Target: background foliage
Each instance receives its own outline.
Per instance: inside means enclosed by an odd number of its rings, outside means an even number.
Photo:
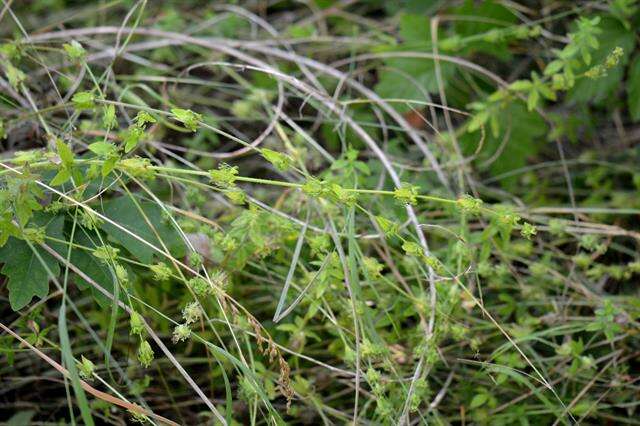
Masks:
[[[8,424],[124,424],[134,421],[170,424],[636,424],[639,387],[640,161],[640,5],[634,0],[588,1],[273,1],[8,1],[0,7],[0,280],[0,397],[0,419]]]

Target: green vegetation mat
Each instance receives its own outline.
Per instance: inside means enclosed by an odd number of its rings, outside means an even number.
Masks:
[[[589,425],[640,424],[640,2],[633,0],[558,1],[319,0],[173,1],[122,0],[1,0],[0,15],[0,425],[121,425],[135,423],[197,425]]]

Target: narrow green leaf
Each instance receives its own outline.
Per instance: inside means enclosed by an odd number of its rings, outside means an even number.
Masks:
[[[71,177],[71,175],[67,168],[62,168],[54,177],[50,182],[51,187],[52,186],[58,186],[63,184],[67,182]]]
[[[483,405],[487,402],[488,398],[488,394],[483,392],[475,395],[472,399],[470,404],[470,408],[472,409],[477,408]]]
[[[634,122],[640,121],[640,54],[637,54],[629,67],[628,74],[629,78],[627,92],[628,90],[628,95],[627,99],[629,111],[631,118]]]
[[[73,152],[68,145],[64,143],[60,138],[56,138],[56,146],[59,156],[61,160],[64,165],[70,168],[73,164],[74,156]]]
[[[98,155],[104,156],[108,156],[116,153],[117,149],[114,144],[107,142],[96,142],[89,145],[88,149]]]
[[[82,110],[93,109],[95,105],[94,100],[95,102],[95,97],[93,93],[86,91],[84,92],[79,92],[75,94],[72,98],[75,108],[80,111]]]

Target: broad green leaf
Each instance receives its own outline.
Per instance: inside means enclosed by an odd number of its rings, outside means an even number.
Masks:
[[[296,38],[309,38],[315,36],[317,31],[314,26],[309,24],[310,25],[292,25],[287,28],[287,32],[291,37]]]
[[[385,68],[380,71],[379,81],[375,88],[376,93],[384,99],[405,99],[410,101],[427,102],[427,94],[438,92],[438,82],[436,77],[434,61],[430,59],[416,58],[394,58],[385,61]],[[455,66],[447,62],[440,62],[441,73],[445,88],[455,73]],[[406,104],[394,102],[392,106],[400,112],[407,112],[414,108],[420,110],[424,107],[418,104]]]
[[[487,132],[484,146],[478,159],[479,165],[498,153],[497,158],[489,166],[490,173],[495,176],[523,167],[528,161],[536,156],[546,141],[543,137],[547,132],[547,126],[543,119],[535,112],[529,112],[523,103],[512,103],[504,110],[499,111],[496,115],[500,131],[496,136],[491,132]],[[473,153],[477,146],[479,138],[477,133],[463,135],[460,141],[466,153]],[[511,186],[517,182],[517,178],[513,177],[500,180],[503,186],[507,187]],[[502,147],[507,131],[509,131],[509,138]]]
[[[435,12],[436,9],[441,1],[442,0],[398,0],[393,2],[385,1],[380,1],[381,6],[382,5],[392,14],[400,9],[401,10],[405,10],[410,13],[423,14],[427,14],[430,12]]]
[[[8,278],[9,301],[12,309],[16,311],[28,305],[34,297],[43,298],[49,294],[49,282],[50,278],[47,267],[55,277],[60,274],[60,268],[55,258],[36,244],[33,244],[35,251],[24,241],[11,237],[0,250],[0,258],[4,264],[0,272]],[[33,222],[41,226],[46,226],[47,235],[63,238],[62,233],[64,221],[64,217],[39,214],[33,217]],[[59,249],[58,244],[48,244],[53,248]]]
[[[165,217],[161,207],[154,203],[138,200],[138,202],[149,222],[143,217],[133,200],[127,196],[123,196],[104,202],[102,206],[104,215],[152,245],[162,250],[162,246],[156,235],[156,231],[173,256],[180,257],[185,254],[185,245],[177,231]],[[109,236],[109,238],[119,243],[134,256],[144,263],[152,263],[154,256],[160,256],[157,251],[112,224],[106,221],[100,226]],[[155,232],[149,225],[149,223],[155,228]]]
[[[0,199],[6,212],[8,204],[12,204],[15,215],[22,226],[26,225],[33,215],[34,212],[42,210],[42,206],[40,202],[44,197],[44,193],[40,187],[36,184],[34,176],[26,172],[21,175],[6,178],[6,182],[7,190],[2,190]]]
[[[583,416],[587,415],[591,411],[597,411],[598,407],[597,401],[593,401],[589,399],[586,399],[578,402],[570,408],[570,412],[575,416]]]
[[[73,249],[71,256],[71,263],[79,269],[95,282],[106,290],[113,294],[114,292],[114,279],[107,263],[94,256],[88,251],[81,249]],[[96,241],[100,244],[97,235],[93,232],[85,230],[82,228],[77,228],[74,237],[74,243],[92,249],[97,248]],[[77,276],[77,283],[80,288],[89,288],[94,297],[99,304],[104,307],[108,306],[110,300],[83,278]]]
[[[385,60],[385,67],[380,69],[378,82],[375,88],[377,94],[386,99],[404,99],[421,102],[427,102],[427,93],[436,93],[438,89],[438,84],[435,72],[435,65],[433,60],[424,58],[393,58]],[[431,36],[429,22],[427,16],[405,14],[401,16],[399,32],[403,42],[392,50],[400,51],[407,50],[431,53]],[[455,72],[455,65],[441,60],[440,66],[443,83],[446,87]],[[410,111],[412,106],[417,109],[422,109],[422,106],[416,104],[410,105],[399,103],[393,103],[393,107],[400,112]]]
[[[12,219],[12,215],[9,213],[5,213],[0,216],[0,247],[4,246],[7,242],[10,237],[15,236],[13,237],[19,236],[21,232],[19,228],[13,223]]]
[[[460,53],[466,56],[470,55],[476,52],[482,52],[505,61],[511,58],[507,40],[494,39],[490,41],[483,39],[485,38],[478,39],[479,35],[485,34],[490,37],[491,31],[504,29],[518,22],[517,18],[509,9],[498,2],[490,0],[481,2],[477,2],[466,0],[462,6],[453,10],[453,14],[461,18],[455,21],[454,30],[456,35],[464,39],[466,37],[474,37],[473,41],[465,43],[463,48]]]
[[[417,43],[427,44],[431,42],[431,34],[428,16],[423,15],[406,13],[400,17],[399,34],[402,40],[406,43],[419,44]]]

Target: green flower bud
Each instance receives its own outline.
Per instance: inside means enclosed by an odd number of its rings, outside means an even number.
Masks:
[[[143,340],[140,344],[137,354],[138,360],[143,367],[148,368],[154,358],[154,354],[153,350],[147,340]]]
[[[91,380],[93,378],[93,374],[95,370],[95,365],[92,361],[88,359],[83,355],[81,358],[81,362],[78,363],[78,367],[79,373],[81,377],[87,380]]]
[[[143,319],[136,311],[131,311],[130,318],[130,335],[139,335],[141,338],[145,332],[145,324]]]

